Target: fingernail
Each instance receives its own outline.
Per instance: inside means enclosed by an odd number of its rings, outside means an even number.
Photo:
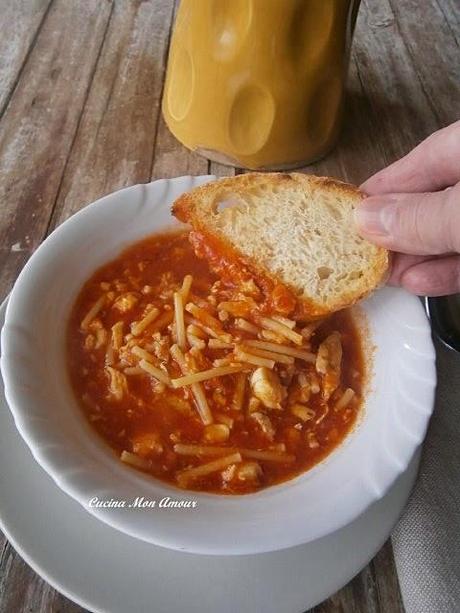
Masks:
[[[393,206],[395,199],[391,197],[386,197],[376,196],[374,197],[369,197],[362,201],[357,207],[354,212],[355,221],[360,231],[367,234],[382,236],[387,236],[390,231],[390,226],[392,215]]]

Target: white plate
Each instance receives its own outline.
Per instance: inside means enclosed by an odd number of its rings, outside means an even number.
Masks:
[[[210,554],[242,554],[282,549],[317,539],[349,523],[386,492],[399,474],[406,468],[418,445],[422,442],[433,405],[435,377],[433,348],[427,319],[419,300],[400,290],[385,287],[362,305],[369,321],[370,340],[375,346],[371,389],[366,395],[364,419],[342,446],[316,467],[293,480],[248,496],[225,497],[199,493],[187,494],[124,466],[90,428],[77,405],[68,381],[64,341],[69,310],[82,284],[98,266],[117,255],[123,246],[174,223],[169,210],[172,202],[182,192],[213,177],[205,176],[162,180],[121,190],[85,208],[59,227],[39,248],[24,267],[12,292],[2,333],[2,373],[5,381],[6,395],[18,429],[37,460],[62,489],[100,519],[126,533],[156,544],[188,552]],[[168,495],[198,501],[198,510],[173,513],[165,509],[88,508],[88,501],[94,497],[131,501],[140,496],[157,501]]]
[[[0,379],[0,527],[25,561],[52,586],[81,606],[96,612],[124,613],[128,612],[143,613],[159,612],[164,613],[216,611],[220,613],[292,613],[303,611],[314,606],[345,585],[375,554],[387,538],[406,501],[415,479],[419,458],[418,453],[387,494],[350,525],[323,539],[287,550],[257,555],[221,557],[195,555],[170,551],[127,536],[103,524],[84,511],[82,507],[61,491],[35,461],[17,431],[3,395],[3,383]],[[0,309],[0,327],[3,323],[5,308],[4,304]]]

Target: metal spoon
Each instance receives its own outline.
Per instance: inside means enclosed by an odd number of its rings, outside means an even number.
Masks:
[[[438,338],[448,347],[460,353],[460,293],[455,295],[436,297],[427,297],[424,299],[425,303],[425,308],[432,325],[432,329]]]

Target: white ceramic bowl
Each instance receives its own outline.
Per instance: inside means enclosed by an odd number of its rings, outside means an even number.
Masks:
[[[131,187],[105,197],[75,215],[53,232],[26,264],[12,291],[2,332],[2,371],[7,399],[19,431],[36,459],[62,489],[98,518],[125,533],[168,548],[205,554],[246,554],[281,549],[317,539],[349,523],[386,492],[408,463],[423,439],[432,410],[435,384],[434,352],[428,323],[419,300],[397,289],[383,288],[363,304],[368,323],[369,343],[375,346],[371,379],[361,423],[338,449],[312,470],[284,484],[248,496],[223,496],[183,492],[123,465],[91,429],[77,405],[67,376],[64,339],[69,311],[82,284],[99,266],[115,257],[125,246],[175,223],[170,214],[170,204],[181,193],[214,177],[180,177]],[[159,502],[165,496],[199,502],[197,509],[133,508],[88,508],[88,501],[93,498],[133,501],[138,496]]]

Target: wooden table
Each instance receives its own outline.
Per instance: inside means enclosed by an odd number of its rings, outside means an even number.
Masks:
[[[163,177],[212,173],[223,177],[236,170],[210,162],[184,149],[169,133],[159,112],[175,0],[86,0],[80,3],[63,0],[0,0],[0,232],[1,240],[0,295],[6,296],[27,259],[52,229],[89,202],[122,187]],[[348,88],[348,107],[344,129],[338,147],[325,159],[304,170],[310,173],[330,175],[360,184],[367,176],[404,154],[428,134],[458,118],[460,11],[456,0],[363,0],[353,48]],[[403,611],[391,546],[388,541],[371,563],[342,590],[316,608],[315,612],[373,612],[396,613]],[[23,561],[3,537],[0,578],[0,613],[83,611],[46,584]]]

